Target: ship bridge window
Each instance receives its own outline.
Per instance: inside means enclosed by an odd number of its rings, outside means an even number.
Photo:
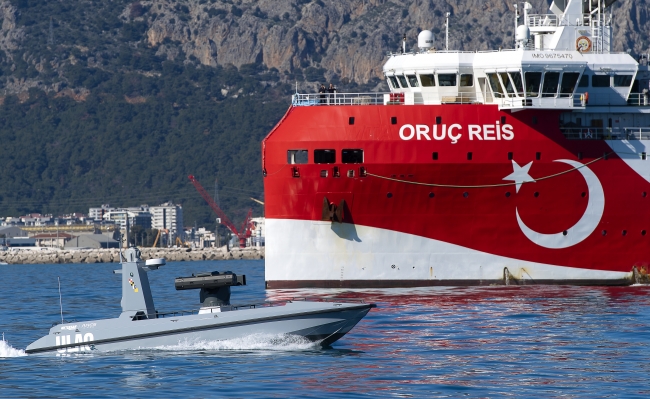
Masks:
[[[361,149],[344,149],[343,148],[341,158],[342,156],[342,163],[363,163],[363,150]]]
[[[336,153],[334,149],[318,149],[314,151],[314,164],[330,164],[335,163],[335,153]]]
[[[610,76],[608,75],[593,75],[592,78],[592,87],[610,87]]]
[[[423,87],[429,87],[436,86],[435,82],[435,78],[433,74],[421,74],[420,76],[420,80]]]
[[[457,84],[456,79],[457,81],[457,75],[455,74],[439,74],[438,77],[439,86],[456,86]]]
[[[580,80],[578,84],[578,87],[589,87],[589,76],[587,75],[583,75]]]
[[[522,80],[521,73],[517,72],[509,72],[508,74],[513,84],[515,89],[518,96],[523,97],[524,97],[523,83]]]
[[[579,73],[575,72],[563,72],[560,88],[560,97],[571,97],[575,89],[576,84],[578,80]]]
[[[406,80],[404,76],[402,75],[396,75],[397,78],[399,82],[401,87],[404,88],[408,88],[408,85]]]
[[[616,74],[613,79],[615,88],[616,87],[628,87],[631,85],[632,81],[632,75],[620,75]]]
[[[416,76],[414,75],[409,75],[405,76],[407,77],[409,84],[412,87],[419,87],[419,84]]]
[[[504,73],[499,73],[501,80],[505,87],[507,94],[511,96],[515,93],[515,90],[512,83],[509,78],[507,72],[502,72]]]
[[[525,72],[525,76],[526,96],[529,97],[538,97],[541,83],[542,73],[540,72]]]
[[[460,86],[463,87],[469,87],[473,86],[473,74],[461,74],[460,77]]]
[[[287,153],[287,163],[290,164],[306,164],[308,161],[308,151],[306,150],[288,150]]]
[[[393,89],[399,89],[399,85],[396,78],[393,76],[389,76],[388,79]]]
[[[558,72],[546,72],[544,75],[544,79],[542,87],[542,97],[555,97],[557,93],[558,89],[560,73]]]
[[[496,73],[488,73],[487,75],[489,84],[495,97],[500,98],[504,97],[504,91]]]

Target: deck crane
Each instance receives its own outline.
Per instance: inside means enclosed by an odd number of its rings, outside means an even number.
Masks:
[[[227,227],[239,239],[240,247],[246,247],[246,239],[251,236],[251,219],[252,208],[248,213],[246,218],[239,231],[226,215],[215,202],[193,175],[189,175],[188,177],[191,182],[199,193],[217,215],[220,219],[220,223]]]

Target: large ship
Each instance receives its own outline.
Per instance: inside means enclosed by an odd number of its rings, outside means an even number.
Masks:
[[[624,285],[647,279],[650,256],[650,163],[647,159],[650,136],[649,75],[646,55],[612,52],[612,5],[616,0],[555,0],[547,14],[534,14],[528,2],[515,9],[515,48],[490,51],[451,51],[444,40],[437,43],[429,30],[419,33],[417,49],[408,52],[405,38],[402,52],[390,54],[382,69],[391,92],[356,94],[295,94],[285,116],[262,142],[266,224],[266,288],[329,287],[401,287],[446,285],[533,284]]]

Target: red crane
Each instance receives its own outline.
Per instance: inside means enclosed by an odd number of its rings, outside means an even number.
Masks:
[[[252,208],[248,213],[246,218],[239,232],[235,226],[226,215],[219,207],[193,175],[189,175],[188,177],[191,182],[199,193],[221,220],[221,224],[225,226],[239,239],[240,247],[246,247],[246,239],[251,236],[251,223],[250,219],[252,212]]]

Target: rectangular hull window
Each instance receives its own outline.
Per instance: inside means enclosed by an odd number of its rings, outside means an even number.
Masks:
[[[575,89],[576,83],[579,77],[579,73],[573,72],[565,72],[563,74],[560,89],[560,97],[571,97]]]
[[[608,75],[593,75],[592,78],[592,87],[610,87],[610,76]]]
[[[488,73],[487,75],[490,86],[493,93],[496,98],[503,98],[504,96],[504,91],[496,73]]]
[[[408,85],[406,80],[404,76],[402,75],[397,75],[397,78],[402,88],[408,88]]]
[[[521,97],[524,97],[523,83],[522,81],[521,74],[518,72],[509,72],[508,74],[515,87],[517,95]]]
[[[526,97],[538,97],[540,88],[542,72],[526,72],[525,75]]]
[[[341,155],[342,159],[342,163],[363,163],[363,150],[361,149],[343,149]]]
[[[560,72],[546,72],[544,76],[542,95],[544,97],[555,97],[558,90]]]
[[[460,86],[463,87],[469,87],[473,86],[473,75],[471,74],[461,74],[460,77]]]
[[[306,164],[308,161],[308,151],[306,150],[288,150],[287,153],[287,163],[290,164]]]
[[[617,87],[628,87],[631,85],[632,81],[632,75],[614,75],[614,86]]]
[[[314,163],[317,164],[330,164],[335,163],[335,153],[336,153],[334,149],[324,149],[326,150],[320,149],[322,150],[314,150]]]
[[[427,74],[425,75],[420,75],[420,80],[422,84],[423,87],[430,87],[435,86],[435,78],[433,74]]]
[[[504,84],[506,91],[509,96],[513,96],[515,92],[515,91],[514,87],[509,78],[507,73],[504,72],[499,74],[501,78],[502,83]]]
[[[456,86],[457,84],[456,79],[457,81],[457,75],[455,74],[439,74],[438,77],[439,86]]]

